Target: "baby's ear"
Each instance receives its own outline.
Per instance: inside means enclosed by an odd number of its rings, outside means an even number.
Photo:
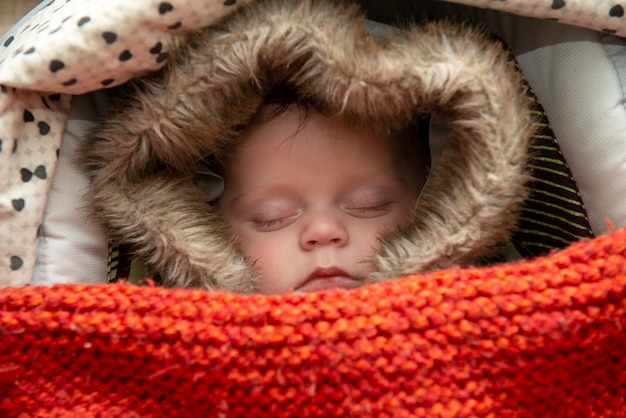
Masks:
[[[224,191],[224,179],[216,173],[204,162],[198,163],[194,174],[193,181],[196,186],[208,195],[208,201],[211,202],[220,198]]]

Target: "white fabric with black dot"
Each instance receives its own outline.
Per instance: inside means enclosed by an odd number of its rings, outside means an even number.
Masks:
[[[89,0],[45,0],[0,39],[0,286],[30,284],[36,260],[38,240],[46,202],[57,161],[72,96],[118,85],[141,73],[160,68],[168,58],[167,39],[178,33],[212,24],[250,0],[206,0],[200,3],[194,0],[110,0],[105,2]]]
[[[524,16],[548,19],[571,25],[593,29],[605,33],[626,37],[626,20],[625,13],[626,3],[614,0],[448,0],[449,2],[502,11]]]

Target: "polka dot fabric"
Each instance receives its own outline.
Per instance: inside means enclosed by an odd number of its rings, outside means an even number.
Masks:
[[[214,23],[249,0],[214,0],[202,2],[202,7],[192,0],[159,1],[155,0],[119,0],[104,2],[85,0],[53,0],[43,2],[33,14],[0,41],[0,285],[24,285],[30,282],[36,257],[37,237],[66,122],[72,95],[80,94],[118,85],[141,73],[160,68],[168,58],[167,46],[177,34]]]
[[[626,3],[613,0],[447,0],[449,2],[497,10],[524,16],[555,20],[563,23],[592,29],[609,34],[614,34],[622,37],[626,36]]]
[[[504,417],[624,417],[626,401],[626,228],[590,241],[579,242],[546,258],[482,269],[451,269],[351,290],[329,290],[316,293],[275,296],[250,296],[122,285],[30,287],[0,289],[0,416],[75,417]]]
[[[120,84],[140,73],[160,68],[168,57],[167,46],[175,34],[209,25],[235,9],[237,4],[244,4],[246,0],[232,1],[206,1],[201,7],[193,6],[193,0],[141,0],[135,1],[117,0],[104,3],[90,0],[77,0],[70,2],[52,0],[12,35],[5,40],[0,50],[0,80],[5,84],[20,88],[56,93],[80,94]]]
[[[35,262],[35,250],[37,243],[39,227],[51,176],[56,166],[57,152],[64,129],[71,96],[58,94],[41,94],[22,91],[4,86],[0,92],[0,109],[5,109],[0,114],[0,273],[0,285],[20,285],[30,283],[31,267]]]

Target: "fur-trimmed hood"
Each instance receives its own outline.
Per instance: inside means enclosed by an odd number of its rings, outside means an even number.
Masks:
[[[392,30],[373,39],[357,9],[330,1],[283,1],[262,1],[241,9],[217,26],[186,35],[175,47],[169,63],[163,70],[124,87],[124,96],[86,139],[80,155],[92,178],[90,197],[94,211],[117,240],[130,244],[153,272],[161,274],[166,285],[251,292],[254,272],[245,260],[232,233],[192,179],[194,166],[208,154],[220,153],[238,135],[236,128],[247,123],[257,110],[271,83],[288,82],[301,94],[311,98],[327,112],[357,125],[396,128],[408,124],[419,112],[435,113],[448,121],[451,131],[442,156],[433,168],[406,227],[383,242],[383,250],[375,257],[376,272],[373,281],[459,264],[466,264],[487,254],[494,245],[507,237],[524,194],[527,173],[523,170],[533,126],[522,81],[502,46],[467,26],[433,22],[406,30]]]

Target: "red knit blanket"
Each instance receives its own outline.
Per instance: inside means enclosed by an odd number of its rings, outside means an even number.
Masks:
[[[536,260],[487,268],[451,269],[357,289],[268,297],[120,285],[7,288],[0,291],[0,416],[133,416],[152,417],[239,416],[298,417],[363,416],[529,416],[626,416],[626,332],[626,228]]]

